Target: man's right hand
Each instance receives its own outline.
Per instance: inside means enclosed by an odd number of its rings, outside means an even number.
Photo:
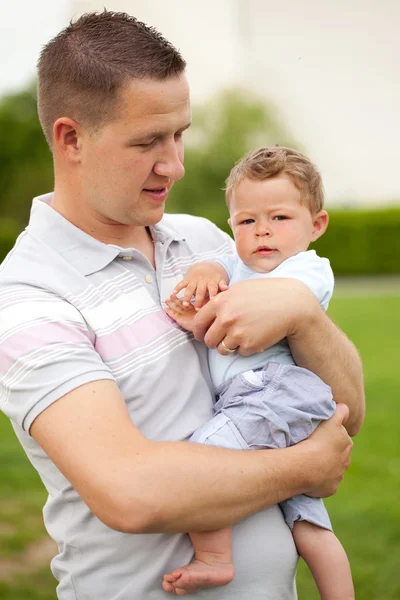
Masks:
[[[308,495],[318,497],[325,497],[334,494],[343,478],[344,474],[350,463],[350,455],[353,445],[353,443],[344,426],[349,416],[349,410],[347,406],[343,404],[338,404],[334,415],[328,420],[321,423],[310,437],[302,443],[306,448],[309,455],[310,465],[311,484],[310,489],[305,492]]]

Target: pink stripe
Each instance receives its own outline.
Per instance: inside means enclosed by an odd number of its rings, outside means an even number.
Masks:
[[[46,346],[54,343],[75,342],[80,344],[83,342],[87,343],[90,340],[88,332],[80,328],[75,324],[63,322],[54,322],[52,323],[41,323],[27,328],[9,337],[2,345],[2,353],[1,372],[5,373],[14,362],[25,354],[40,348],[47,350]]]
[[[122,326],[117,330],[102,336],[97,336],[95,347],[96,350],[104,361],[114,360],[131,351],[152,341],[174,327],[171,320],[161,311],[147,315],[132,325],[126,326]]]

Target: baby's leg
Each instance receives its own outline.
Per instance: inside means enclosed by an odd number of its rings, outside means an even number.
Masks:
[[[163,587],[165,591],[181,595],[196,591],[201,588],[225,585],[231,581],[234,573],[232,561],[231,536],[231,527],[209,532],[201,532],[189,534],[195,550],[195,558],[191,563],[164,576]],[[221,414],[214,417],[197,430],[189,440],[193,442],[235,449],[248,449],[246,443],[233,423],[225,415]]]
[[[164,576],[163,587],[165,591],[174,593],[181,596],[198,591],[203,588],[220,586],[228,584],[233,578],[234,574],[232,556],[232,531],[230,527],[215,531],[190,533],[190,537],[195,550],[195,557],[193,561],[184,567],[179,568]]]
[[[322,528],[307,521],[295,521],[292,533],[298,552],[307,564],[314,578],[322,600],[354,600],[355,596],[350,567],[346,554],[341,544],[332,531]]]

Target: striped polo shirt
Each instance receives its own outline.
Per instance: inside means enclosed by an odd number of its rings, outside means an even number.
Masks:
[[[16,433],[30,460],[38,472],[49,494],[44,513],[45,527],[58,545],[59,553],[52,561],[52,571],[60,583],[57,589],[60,600],[124,600],[165,597],[159,581],[164,573],[190,560],[192,550],[187,536],[162,534],[128,535],[109,529],[92,514],[67,480],[30,436],[29,429],[35,418],[51,404],[80,385],[96,380],[110,379],[116,382],[124,398],[133,421],[148,438],[161,441],[185,439],[212,415],[213,392],[208,372],[206,347],[171,321],[163,312],[163,303],[192,263],[232,252],[233,244],[231,238],[205,219],[186,215],[167,215],[150,230],[154,241],[156,270],[138,250],[101,243],[73,225],[50,206],[51,193],[34,200],[29,224],[0,268],[0,409],[10,418]],[[211,591],[206,598],[215,597]]]

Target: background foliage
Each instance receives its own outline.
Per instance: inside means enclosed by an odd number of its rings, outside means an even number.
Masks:
[[[212,100],[209,104],[194,110],[194,123],[187,136],[185,159],[186,176],[173,187],[168,203],[168,212],[187,212],[208,217],[224,230],[229,231],[227,223],[228,214],[223,191],[225,180],[234,163],[248,150],[263,145],[281,144],[302,149],[278,119],[274,107],[236,90],[228,90]],[[35,86],[25,91],[5,97],[0,103],[0,224],[0,263],[12,247],[18,234],[28,222],[31,199],[35,196],[51,190],[53,186],[52,159],[37,118]],[[400,208],[381,211],[331,210],[329,230],[315,245],[317,251],[330,259],[336,275],[400,274]]]

